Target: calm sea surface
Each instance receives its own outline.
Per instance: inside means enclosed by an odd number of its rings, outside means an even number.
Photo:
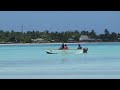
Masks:
[[[88,79],[90,78],[95,79],[99,79],[103,78],[107,79],[118,78],[120,79],[120,43],[104,43],[102,44],[82,44],[81,43],[82,47],[87,47],[88,49],[88,53],[86,54],[47,54],[45,51],[45,49],[56,49],[60,47],[62,45],[60,44],[44,44],[24,45],[0,45],[0,78],[6,79],[13,78],[33,79],[34,78],[52,79],[56,78],[59,79],[63,78],[68,79]],[[77,47],[77,44],[68,44],[69,48],[74,49],[78,48]]]

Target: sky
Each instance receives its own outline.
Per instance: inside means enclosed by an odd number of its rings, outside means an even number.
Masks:
[[[120,11],[0,11],[0,30],[9,31],[13,30],[16,31],[21,31],[22,23],[23,25],[23,30],[24,32],[29,31],[33,31],[33,30],[37,31],[41,31],[48,30],[51,32],[52,31],[60,31],[58,32],[65,31],[72,31],[76,30],[81,31],[85,30],[88,31],[94,30],[97,34],[104,33],[104,31],[106,28],[111,32],[113,32],[120,33]]]

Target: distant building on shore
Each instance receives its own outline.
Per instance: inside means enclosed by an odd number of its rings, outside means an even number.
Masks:
[[[79,39],[80,42],[90,42],[101,41],[100,39],[96,39],[92,38],[93,39],[90,38],[86,35],[81,35],[81,37]]]
[[[51,42],[55,42],[55,40],[51,40]]]
[[[41,38],[36,38],[38,39],[31,39],[33,43],[47,43],[49,41],[45,41],[45,40]]]
[[[120,42],[120,38],[116,38],[118,39],[116,40]]]
[[[69,43],[74,43],[76,41],[74,39],[70,38],[66,41]]]

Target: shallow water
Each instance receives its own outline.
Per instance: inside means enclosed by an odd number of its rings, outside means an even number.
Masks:
[[[53,78],[54,79],[59,78],[57,79],[62,78],[80,79],[99,78],[97,79],[102,78],[120,78],[120,43],[109,43],[103,44],[105,43],[101,44],[82,44],[82,47],[86,47],[89,49],[87,54],[47,54],[45,51],[45,49],[56,49],[60,47],[62,45],[60,44],[44,44],[24,45],[0,45],[0,78],[44,78]],[[69,48],[73,49],[77,48],[77,44],[68,44]]]

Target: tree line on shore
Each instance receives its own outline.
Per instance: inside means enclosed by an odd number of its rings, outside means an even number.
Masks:
[[[47,30],[46,30],[42,32],[38,31],[34,31],[33,29],[33,31],[21,32],[16,32],[14,31],[15,30],[9,31],[0,30],[0,43],[5,43],[9,42],[16,43],[32,43],[32,39],[42,38],[43,39],[47,41],[55,40],[53,41],[58,42],[67,42],[68,39],[71,38],[75,40],[75,41],[79,41],[80,36],[82,35],[86,35],[92,39],[101,39],[103,41],[109,42],[113,42],[120,41],[119,38],[120,40],[120,33],[116,33],[114,32],[110,33],[107,29],[105,29],[103,34],[95,34],[97,33],[93,30],[89,31],[84,31],[86,30],[79,32],[81,31],[76,30],[72,31],[64,31],[60,32],[56,31],[54,32],[50,32]]]

